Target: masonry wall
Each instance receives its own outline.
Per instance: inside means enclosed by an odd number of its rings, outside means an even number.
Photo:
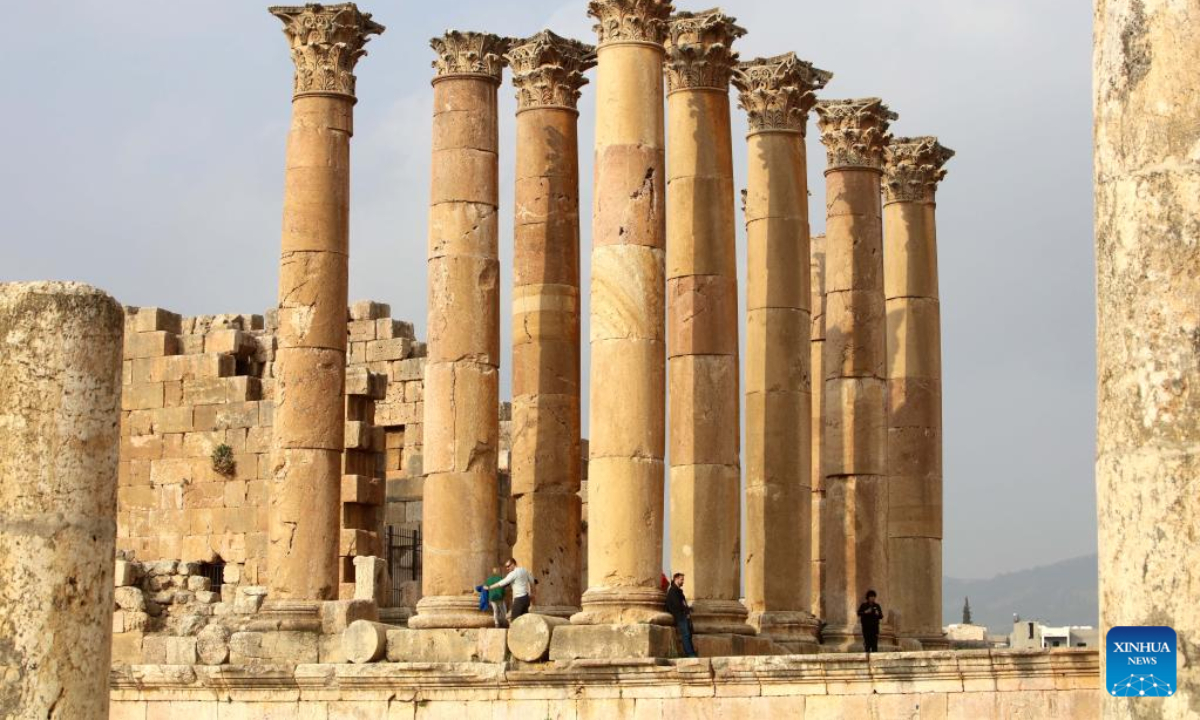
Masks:
[[[118,552],[124,557],[145,561],[225,562],[227,582],[259,586],[266,575],[267,502],[272,424],[273,363],[275,346],[273,314],[184,317],[160,308],[127,308],[123,385],[118,516]],[[340,552],[343,557],[343,595],[351,591],[354,555],[384,555],[385,479],[419,476],[424,345],[414,339],[412,324],[391,319],[387,305],[365,301],[348,309],[347,425],[343,485],[343,529]]]

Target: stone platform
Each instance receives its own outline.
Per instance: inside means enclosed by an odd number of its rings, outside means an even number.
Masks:
[[[316,664],[289,666],[184,666],[150,665],[115,667],[111,676],[112,720],[157,720],[182,717],[191,720],[301,719],[416,720],[521,717],[567,719],[780,717],[799,718],[919,717],[923,720],[1006,718],[1093,718],[1099,715],[1099,658],[1092,650],[1020,651],[971,650],[910,653],[812,655],[664,660],[577,660],[526,665],[519,663],[432,663]]]

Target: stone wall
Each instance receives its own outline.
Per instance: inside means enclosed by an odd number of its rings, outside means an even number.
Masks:
[[[267,492],[270,467],[275,314],[182,316],[161,308],[128,308],[126,312],[119,492],[118,548],[122,558],[144,562],[165,560],[181,563],[224,562],[227,583],[255,588],[266,584]],[[402,533],[421,533],[424,494],[423,441],[425,344],[416,340],[412,323],[393,319],[387,304],[363,300],[347,308],[347,414],[343,485],[341,598],[353,597],[354,556],[387,556],[387,527]],[[498,563],[510,554],[516,538],[515,509],[510,490],[511,405],[500,404],[501,421]],[[397,578],[397,604],[411,609],[421,597],[419,569],[416,577]],[[213,461],[219,447],[229,455],[226,466]],[[389,618],[403,621],[404,612]]]
[[[123,382],[117,549],[140,561],[224,562],[229,582],[257,586],[265,580],[272,413],[273,365],[275,346],[273,314],[184,317],[160,308],[127,308]],[[365,301],[349,308],[346,446],[343,481],[342,596],[352,594],[354,556],[383,554],[385,478],[420,475],[421,395],[424,344],[415,340],[411,324],[390,319],[388,306]]]
[[[112,677],[112,720],[149,720],[172,717],[212,720],[231,718],[360,718],[364,720],[518,717],[541,718],[871,718],[918,717],[925,720],[1008,718],[1095,718],[1099,710],[1098,659],[1096,651],[1007,652],[979,651],[874,654],[869,662],[863,654],[694,659],[657,663],[653,661],[558,662],[538,666],[497,663],[386,663],[366,665],[299,665],[291,668],[139,666],[115,668]]]

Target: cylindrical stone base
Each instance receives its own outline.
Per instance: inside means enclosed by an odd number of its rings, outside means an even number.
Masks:
[[[0,650],[0,713],[6,717],[60,720],[107,720],[109,705],[108,682],[111,652],[123,324],[123,310],[111,297],[96,289],[76,283],[47,282],[0,284],[0,484]]]

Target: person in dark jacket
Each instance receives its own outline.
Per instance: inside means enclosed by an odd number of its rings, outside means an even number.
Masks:
[[[876,593],[873,589],[867,591],[865,601],[859,606],[857,613],[861,623],[865,649],[866,653],[878,652],[878,640],[880,623],[883,617],[882,608],[876,601]]]
[[[698,657],[692,642],[691,620],[690,619],[691,609],[687,602],[683,589],[685,578],[683,573],[675,573],[666,595],[666,609],[672,616],[681,638],[685,655],[689,657]]]

